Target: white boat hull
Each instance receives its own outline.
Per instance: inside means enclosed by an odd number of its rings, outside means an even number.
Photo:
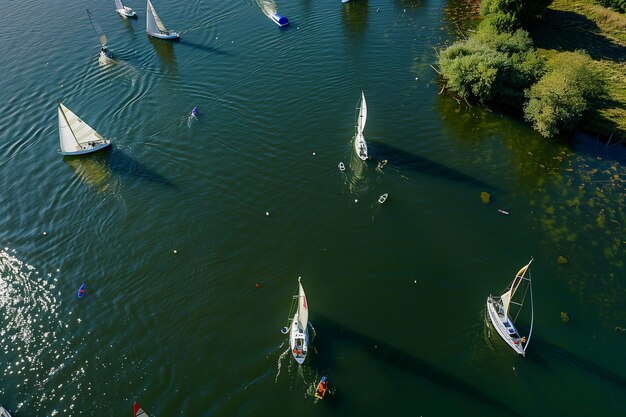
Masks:
[[[128,18],[137,17],[135,12],[132,8],[125,6],[121,9],[116,9],[117,13],[121,16],[125,18]]]
[[[68,152],[65,152],[61,151],[61,155],[71,156],[87,154],[95,152],[108,147],[111,145],[111,141],[105,141],[107,142],[95,144],[94,146],[90,146],[84,147],[80,150]]]
[[[490,321],[502,339],[517,353],[525,357],[525,353],[522,341],[516,328],[510,318],[501,313],[503,310],[498,301],[489,296],[486,303],[488,314]]]
[[[308,349],[309,338],[308,331],[308,326],[303,333],[298,325],[298,314],[296,314],[293,319],[290,331],[290,346],[292,354],[296,362],[301,365],[303,364],[306,358]]]
[[[354,143],[355,152],[360,159],[364,161],[368,159],[368,154],[367,145],[365,140],[362,134],[357,133]]]
[[[159,39],[168,40],[177,40],[181,37],[180,36],[177,32],[170,31],[170,32],[166,34],[160,33],[154,33],[146,32],[148,35]]]

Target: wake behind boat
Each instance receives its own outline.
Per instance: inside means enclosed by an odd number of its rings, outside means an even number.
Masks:
[[[363,133],[367,118],[367,106],[363,91],[362,94],[360,104],[358,108],[359,110],[356,127],[356,133],[354,143],[355,151],[357,155],[360,159],[364,161],[368,159],[368,154],[367,145]]]
[[[114,58],[112,53],[108,50],[107,46],[107,38],[100,26],[95,20],[93,16],[89,10],[87,10],[88,17],[96,35],[98,36],[101,45],[100,54],[100,58],[107,60],[113,60]]]
[[[135,12],[132,8],[123,5],[121,0],[115,0],[116,10],[117,13],[124,18],[136,18],[137,16]]]
[[[308,327],[308,302],[307,304],[306,296],[299,277],[298,280],[298,293],[293,298],[297,306],[296,311],[292,318],[290,318],[290,334],[289,338],[291,351],[294,358],[298,364],[303,364],[306,358],[308,347],[309,338]]]
[[[486,304],[488,313],[488,317],[500,336],[514,351],[523,356],[529,344],[532,331],[534,314],[530,273],[526,274],[532,262],[532,258],[529,263],[520,269],[512,282],[501,296],[489,296]],[[523,306],[527,292],[530,292],[531,316],[530,328],[528,338],[524,337],[520,337],[518,330],[515,326],[515,322]],[[513,299],[520,285],[524,287],[523,295],[519,301]],[[511,317],[511,304],[517,307],[513,320]]]
[[[59,101],[58,106],[58,118],[61,154],[66,155],[78,155],[91,153],[110,146],[111,142],[103,137],[91,127],[61,103]]]
[[[167,29],[157,14],[150,1],[151,0],[147,0],[146,25],[146,33],[151,36],[161,39],[170,40],[176,40],[180,38],[179,33]]]

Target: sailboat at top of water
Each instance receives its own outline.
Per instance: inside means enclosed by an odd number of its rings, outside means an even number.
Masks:
[[[298,292],[293,297],[296,302],[297,307],[294,316],[289,320],[291,321],[290,326],[289,339],[291,351],[294,358],[298,364],[303,364],[306,358],[309,340],[308,323],[308,315],[309,313],[307,299],[299,277],[298,280]]]
[[[154,8],[149,0],[147,0],[146,25],[146,33],[151,36],[161,39],[172,40],[176,40],[180,38],[179,33],[167,29],[163,23],[158,16]]]
[[[101,45],[100,54],[100,58],[106,59],[113,60],[113,55],[106,46],[107,44],[107,38],[99,24],[95,20],[91,12],[87,10],[88,17],[96,35],[98,36]]]
[[[103,137],[91,127],[61,103],[59,101],[58,106],[58,118],[61,154],[66,155],[78,155],[92,153],[110,146],[111,142]]]
[[[132,17],[136,18],[137,16],[135,12],[132,8],[123,5],[121,0],[115,0],[116,10],[117,13],[121,16],[125,18],[132,18]]]
[[[534,313],[533,309],[532,284],[529,270],[532,260],[520,269],[511,283],[500,296],[489,296],[486,303],[489,319],[503,340],[517,353],[524,356],[529,344],[532,333]],[[531,320],[528,338],[520,336],[515,324],[515,322],[524,304],[528,292],[530,296]],[[512,306],[515,307],[516,312],[513,315]],[[522,286],[523,290],[518,291]]]
[[[355,151],[357,155],[360,159],[364,161],[368,159],[368,155],[367,144],[363,135],[363,131],[366,123],[367,117],[367,106],[363,91],[362,93],[360,103],[359,108],[358,106],[359,112],[357,118],[356,131],[354,143]]]

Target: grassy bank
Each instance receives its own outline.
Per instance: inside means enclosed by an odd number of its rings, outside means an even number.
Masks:
[[[583,129],[591,134],[606,137],[613,135],[613,140],[626,138],[626,16],[595,4],[592,0],[554,0],[540,22],[528,28],[536,46],[542,55],[551,60],[563,52],[581,49],[586,50],[591,57],[596,68],[604,74],[608,83],[609,97],[600,104],[599,108],[586,119]]]

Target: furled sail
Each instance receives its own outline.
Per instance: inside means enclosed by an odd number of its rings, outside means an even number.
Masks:
[[[308,322],[308,306],[305,293],[303,287],[299,281],[299,288],[298,311],[298,320],[302,331],[306,330]]]
[[[510,303],[517,289],[521,283],[529,267],[532,262],[532,259],[528,264],[521,268],[517,273],[513,281],[507,291],[501,295],[501,299],[503,307],[505,312],[505,316],[508,316]]]
[[[367,106],[366,102],[363,91],[362,94],[361,102],[357,124],[358,133],[362,134],[365,127],[366,122],[367,118]]]
[[[82,145],[92,142],[100,143],[106,140],[101,135],[61,103],[58,103],[58,115],[60,142],[62,152],[72,152],[81,150]]]
[[[149,0],[147,2],[147,31],[154,33],[158,30],[162,33],[168,33],[168,31],[158,16],[151,3]]]

